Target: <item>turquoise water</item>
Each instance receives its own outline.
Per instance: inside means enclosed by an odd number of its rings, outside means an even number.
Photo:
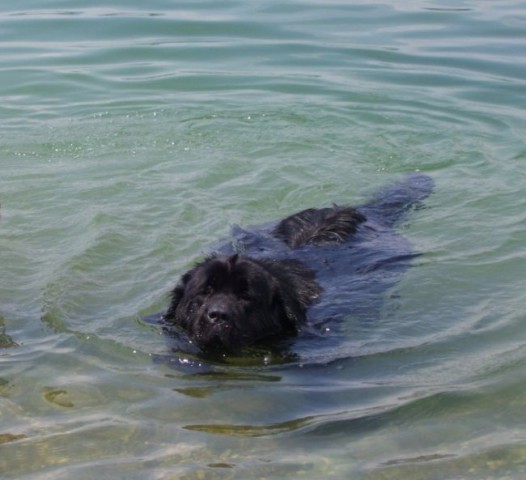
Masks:
[[[183,2],[95,1],[5,0],[0,7],[0,468],[2,479],[124,478],[131,479],[523,479],[526,475],[526,323],[524,283],[526,268],[526,1],[273,1]],[[416,169],[434,177],[436,191],[400,230],[422,254],[386,299],[381,317],[373,324],[349,323],[342,333],[351,349],[348,358],[312,364],[255,358],[228,358],[207,374],[154,361],[169,350],[159,329],[141,319],[166,307],[167,293],[180,274],[234,224],[249,225],[273,220],[309,206],[362,202],[378,188]]]

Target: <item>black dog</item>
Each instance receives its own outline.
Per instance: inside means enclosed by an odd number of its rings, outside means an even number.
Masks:
[[[246,231],[239,228],[233,232],[233,241],[217,249],[217,253],[198,264],[184,275],[172,292],[171,303],[164,319],[180,327],[204,350],[219,349],[233,351],[269,338],[296,334],[306,325],[307,313],[313,318],[333,318],[355,312],[373,311],[377,306],[377,296],[393,285],[399,272],[403,270],[414,256],[407,241],[392,229],[410,208],[428,196],[434,184],[428,176],[414,174],[383,191],[369,204],[356,208],[335,206],[331,208],[305,210],[284,219],[277,224]]]

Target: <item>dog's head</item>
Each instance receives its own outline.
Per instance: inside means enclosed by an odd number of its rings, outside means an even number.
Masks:
[[[171,302],[166,318],[183,328],[196,343],[204,349],[214,348],[232,350],[253,344],[265,338],[278,335],[296,333],[305,319],[305,312],[308,306],[315,301],[319,293],[319,289],[310,270],[293,261],[282,261],[260,260],[238,254],[227,257],[211,257],[200,263],[185,274],[172,292]]]

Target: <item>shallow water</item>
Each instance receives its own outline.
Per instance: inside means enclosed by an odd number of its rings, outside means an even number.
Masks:
[[[249,478],[472,479],[523,479],[526,472],[525,323],[526,219],[525,167],[526,1],[388,2],[238,2],[106,2],[8,1],[0,5],[0,266],[0,470],[3,479],[85,478],[212,479]],[[378,188],[416,169],[434,177],[434,195],[399,229],[422,254],[387,295],[378,321],[365,324],[350,319],[337,333],[354,346],[351,356],[308,364],[275,357],[224,358],[211,369],[194,368],[202,359],[176,365],[161,361],[170,349],[159,328],[142,319],[163,309],[174,280],[234,224],[249,225],[272,221],[305,207],[362,202]]]

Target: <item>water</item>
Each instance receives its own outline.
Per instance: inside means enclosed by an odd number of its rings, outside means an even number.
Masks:
[[[518,479],[526,476],[526,408],[525,250],[526,1],[384,2],[239,1],[217,2],[72,2],[4,1],[0,7],[0,268],[0,468],[2,479],[122,478],[133,479],[329,478],[378,479]],[[305,207],[364,202],[374,190],[416,169],[434,177],[436,191],[400,230],[422,254],[386,298],[382,314],[373,325],[350,321],[341,334],[356,348],[349,358],[306,365],[274,358],[230,358],[206,372],[156,361],[169,348],[158,328],[141,319],[166,307],[166,294],[180,274],[233,224],[249,225],[274,220]]]

